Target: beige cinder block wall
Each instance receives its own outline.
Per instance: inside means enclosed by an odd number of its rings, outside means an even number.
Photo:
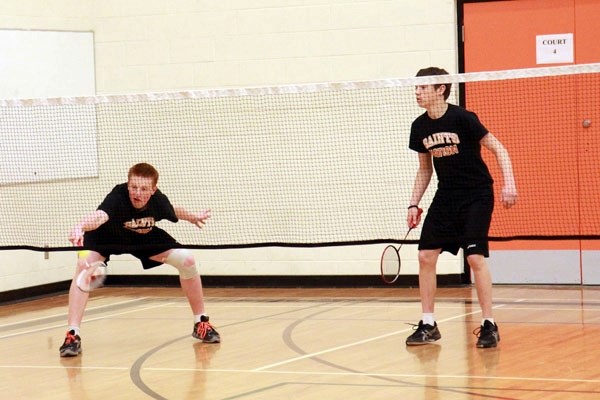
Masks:
[[[364,0],[168,0],[58,0],[50,2],[42,0],[5,0],[0,3],[0,28],[72,31],[93,31],[97,94],[168,91],[208,88],[262,86],[316,82],[359,80],[411,76],[422,66],[440,65],[455,73],[457,64],[456,25],[456,6],[454,0]],[[293,275],[316,274],[376,274],[381,245],[345,248],[291,249],[282,248],[206,251],[198,252],[202,274],[254,274]],[[23,251],[2,251],[0,255],[0,290],[16,289],[69,279],[73,272],[74,253],[52,253],[46,258],[43,253]],[[142,269],[136,261],[122,255],[114,260],[112,273],[139,273]],[[457,272],[462,264],[453,259],[441,265],[441,272]],[[73,215],[71,221],[65,221],[65,244],[68,229],[78,218]],[[407,260],[407,272],[416,272],[416,262]],[[168,267],[162,266],[152,273],[172,273]]]

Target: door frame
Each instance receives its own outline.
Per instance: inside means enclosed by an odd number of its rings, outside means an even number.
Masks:
[[[459,73],[465,73],[467,64],[465,38],[465,11],[469,4],[478,3],[489,3],[490,5],[499,1],[512,1],[510,0],[457,0],[457,6],[456,10],[457,20],[457,52],[458,56],[457,63]],[[600,273],[584,273],[590,269],[589,265],[597,265],[600,258],[600,250],[595,242],[594,247],[588,248],[584,248],[580,239],[578,253],[580,273],[579,282],[573,282],[581,285],[590,284],[600,284]],[[580,52],[576,50],[576,56],[574,64],[590,62],[599,62],[600,59],[595,58],[590,61],[589,57],[582,61],[582,54],[586,54],[594,49],[596,56],[600,47],[596,42],[592,45],[589,43],[590,35],[589,29],[581,34],[587,39],[578,44]],[[593,9],[597,12],[596,4],[587,0],[573,0],[576,12],[579,8],[579,16],[586,15],[590,16],[594,13],[589,12]],[[468,95],[461,84],[461,89],[458,96],[459,104],[465,106]],[[587,21],[585,26],[589,26],[589,21],[584,18],[581,22]],[[580,46],[586,46],[587,53],[583,52],[583,47]],[[561,251],[565,254],[572,249]],[[465,271],[469,267],[465,262]],[[599,104],[597,99],[594,104]],[[575,18],[575,22],[579,19]]]
[[[458,58],[458,73],[465,73],[465,57],[464,34],[464,5],[468,3],[487,3],[507,1],[512,1],[510,0],[457,0],[457,30],[456,30]],[[459,103],[462,107],[466,104],[464,90],[464,84],[459,84],[461,90],[459,92]]]
[[[465,57],[464,34],[464,5],[467,3],[480,3],[487,2],[510,1],[508,0],[457,0],[457,7],[456,11],[457,21],[456,31],[458,59],[458,73],[465,73]],[[460,277],[460,281],[465,284],[469,284],[473,283],[471,277],[471,270],[466,257],[463,257],[463,272]],[[466,101],[466,96],[464,88],[464,83],[459,83],[458,98],[458,104],[465,107]]]

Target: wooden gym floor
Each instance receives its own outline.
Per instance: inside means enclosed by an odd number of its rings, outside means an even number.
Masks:
[[[298,399],[447,399],[599,399],[600,391],[600,287],[575,287],[495,286],[495,317],[500,326],[501,342],[497,349],[476,349],[473,331],[481,321],[474,288],[439,288],[436,313],[443,339],[434,344],[408,349],[403,342],[421,315],[417,289],[395,288],[325,289],[205,289],[207,311],[222,337],[222,344],[202,344],[191,337],[192,317],[185,299],[178,288],[102,288],[92,294],[82,329],[82,356],[62,359],[57,355],[66,330],[67,298],[65,294],[0,307],[0,392],[5,399],[259,399],[263,400]]]

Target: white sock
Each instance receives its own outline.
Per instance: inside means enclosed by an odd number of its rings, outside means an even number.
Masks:
[[[206,315],[207,314],[204,313],[200,314],[194,315],[194,323],[197,323],[201,321],[201,317]]]
[[[493,318],[484,318],[481,323],[482,327],[487,319],[487,321],[490,321],[494,326],[495,324],[495,322]]]
[[[68,331],[74,330],[73,331],[76,333],[74,334],[80,336],[80,327],[76,326],[70,326],[68,327]]]
[[[433,326],[435,326],[435,321],[434,314],[432,313],[423,313],[422,318],[423,324],[427,324]]]

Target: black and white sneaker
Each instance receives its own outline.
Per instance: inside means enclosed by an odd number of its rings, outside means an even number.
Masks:
[[[497,324],[493,323],[488,320],[485,320],[484,323],[473,331],[473,334],[477,336],[478,338],[476,345],[477,348],[491,348],[496,347],[500,339],[498,328]]]
[[[424,324],[422,320],[417,324],[419,325],[414,325],[415,332],[409,336],[406,340],[406,345],[410,346],[417,345],[423,345],[434,342],[442,338],[436,322],[433,326],[428,324]]]
[[[220,335],[209,322],[209,317],[203,315],[200,322],[198,322],[194,325],[194,329],[192,335],[193,337],[198,339],[205,343],[220,343]]]
[[[78,356],[82,352],[81,347],[81,339],[79,335],[76,335],[74,330],[71,330],[66,333],[66,336],[64,342],[59,350],[61,357],[71,357]]]

